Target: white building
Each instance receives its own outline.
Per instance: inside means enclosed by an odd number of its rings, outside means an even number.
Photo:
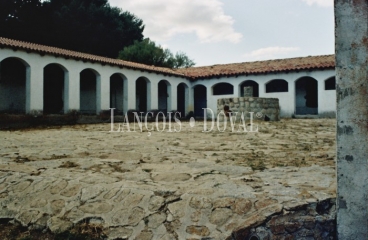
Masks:
[[[255,97],[268,97],[279,98],[281,113],[281,117],[288,117],[311,114],[321,116],[334,116],[336,107],[335,72],[335,64],[333,55],[296,58],[276,60],[197,67],[175,70],[102,57],[51,47],[23,42],[0,37],[0,112],[13,113],[42,113],[46,114],[65,113],[74,110],[89,114],[98,114],[102,111],[113,107],[120,113],[133,110],[146,112],[156,110],[167,111],[178,111],[186,115],[192,111],[197,116],[203,115],[202,107],[217,109],[217,99],[239,97],[243,95],[243,86],[253,86]]]

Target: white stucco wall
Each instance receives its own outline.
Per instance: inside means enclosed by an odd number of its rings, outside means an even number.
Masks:
[[[194,97],[193,88],[198,84],[206,86],[207,99],[206,101],[207,107],[213,109],[216,115],[217,103],[217,99],[238,97],[240,93],[240,84],[247,80],[253,80],[259,84],[259,97],[264,97],[279,98],[280,106],[280,113],[282,117],[291,117],[295,112],[296,101],[295,96],[295,81],[302,77],[308,76],[318,80],[318,113],[321,114],[335,112],[336,106],[335,98],[336,90],[324,90],[324,81],[335,75],[335,70],[322,70],[304,71],[288,73],[280,73],[231,77],[224,77],[217,79],[202,79],[191,81],[183,77],[170,76],[157,73],[153,73],[141,70],[136,70],[88,62],[78,61],[71,59],[66,59],[49,55],[42,56],[37,53],[28,53],[20,50],[16,51],[5,48],[0,50],[0,61],[9,57],[14,57],[22,59],[28,65],[26,68],[26,112],[37,111],[43,111],[43,72],[45,66],[52,63],[56,63],[60,65],[65,69],[64,100],[64,112],[71,110],[80,110],[80,72],[85,69],[91,69],[97,73],[95,94],[91,88],[90,95],[95,95],[95,108],[91,102],[87,103],[88,108],[95,109],[97,115],[101,110],[108,110],[110,106],[110,78],[113,74],[118,73],[124,78],[123,95],[119,97],[124,112],[136,109],[136,80],[141,77],[146,78],[149,83],[147,88],[148,110],[155,110],[160,108],[160,103],[158,95],[158,83],[162,80],[169,82],[167,104],[167,111],[177,110],[177,86],[181,83],[185,83],[188,87],[186,91],[186,114],[194,110]],[[285,79],[288,83],[288,92],[274,93],[266,93],[265,84],[274,79]],[[234,93],[225,95],[213,95],[212,88],[216,83],[226,82],[234,85]],[[161,99],[161,106],[163,106],[164,99]],[[4,101],[0,105],[9,103]],[[82,103],[84,107],[86,103]]]
[[[333,116],[335,116],[336,112],[336,106],[337,108],[336,99],[336,90],[325,90],[325,86],[324,83],[328,78],[327,76],[323,81],[319,81],[319,89],[322,89],[321,93],[319,96],[320,99],[321,97],[321,101],[319,101],[319,108],[322,114],[326,113],[327,114],[332,113]],[[335,75],[330,75],[333,76]]]
[[[147,110],[158,109],[158,82],[162,80],[166,80],[170,82],[169,97],[168,110],[176,110],[177,106],[177,84],[184,83],[190,87],[190,82],[187,78],[170,76],[139,70],[135,70],[114,66],[102,65],[98,63],[85,62],[48,55],[41,56],[39,53],[29,53],[19,50],[15,51],[6,48],[0,50],[0,61],[10,57],[18,58],[24,61],[28,65],[26,69],[26,112],[29,113],[35,111],[43,111],[43,75],[44,67],[52,63],[60,64],[65,70],[64,99],[64,112],[71,110],[80,110],[80,72],[86,69],[91,69],[97,73],[96,90],[96,114],[103,110],[108,110],[110,106],[110,77],[116,73],[120,74],[126,79],[124,82],[123,109],[124,111],[136,109],[136,98],[135,81],[140,77],[144,77],[148,79],[150,83],[148,91],[149,106]],[[189,98],[188,101],[186,112],[192,111],[193,106],[192,102]],[[93,109],[90,99],[83,104],[87,104],[85,109]],[[93,90],[87,91],[87,95],[93,95]],[[9,104],[4,100],[2,104]],[[189,88],[189,93],[189,97],[191,89]]]
[[[335,75],[335,70],[316,70],[312,71],[304,71],[288,73],[279,73],[260,75],[255,75],[232,77],[224,77],[217,79],[200,79],[193,82],[191,86],[204,85],[207,89],[207,107],[213,109],[217,109],[217,99],[222,98],[227,98],[238,97],[240,94],[240,86],[244,81],[251,80],[257,82],[259,85],[259,97],[272,98],[279,98],[280,108],[280,117],[292,117],[295,112],[296,103],[295,88],[295,81],[303,77],[312,77],[318,81],[318,112],[321,116],[326,113],[336,112],[335,90],[324,90],[324,81]],[[266,85],[270,80],[281,79],[288,81],[288,92],[266,93]],[[213,95],[211,90],[214,85],[221,82],[227,82],[233,84],[234,88],[234,94],[230,95]]]

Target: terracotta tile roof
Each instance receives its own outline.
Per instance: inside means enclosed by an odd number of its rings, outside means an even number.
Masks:
[[[194,80],[198,79],[215,78],[231,76],[285,72],[319,69],[334,69],[335,65],[334,55],[313,56],[263,61],[249,62],[226,64],[222,64],[210,66],[185,68],[176,70],[167,68],[151,66],[143,64],[126,61],[98,56],[64,49],[26,42],[0,37],[0,48],[11,48],[16,50],[18,49],[30,52],[36,52],[40,54],[46,54],[96,63],[105,64],[121,67],[146,71],[181,77],[185,77]]]
[[[159,73],[182,77],[186,77],[181,73],[172,69],[160,67],[151,66],[143,64],[126,61],[98,56],[69,50],[53,47],[37,44],[20,41],[6,38],[0,37],[0,48],[9,48],[23,50],[29,52],[36,52],[40,54],[45,54],[78,60],[86,61],[96,63],[111,65],[133,69],[146,70],[144,71]]]
[[[335,69],[335,60],[334,55],[323,55],[321,56],[313,56],[293,58],[272,60],[262,61],[248,62],[227,64],[222,64],[210,66],[198,67],[194,67],[183,69],[176,70],[179,72],[185,74],[189,78],[193,80],[197,79],[201,79],[231,76],[261,74],[284,72],[319,69]]]

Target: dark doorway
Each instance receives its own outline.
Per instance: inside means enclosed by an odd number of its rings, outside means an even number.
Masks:
[[[64,83],[65,73],[64,69],[60,66],[56,64],[48,64],[44,69],[44,80],[43,103],[43,110],[45,114],[62,114],[64,109]]]
[[[204,116],[204,112],[203,108],[206,108],[207,106],[207,91],[205,86],[201,85],[198,85],[194,87],[194,114],[196,117],[200,117],[203,118]]]
[[[163,80],[161,80],[158,84],[158,105],[159,111],[163,112],[166,116],[167,111],[168,113],[169,106],[170,92],[170,85],[167,81]]]
[[[136,109],[141,112],[147,112],[148,108],[147,106],[148,100],[148,84],[146,79],[142,77],[141,77],[136,80]]]
[[[296,92],[296,114],[299,115],[305,115],[309,114],[314,115],[318,114],[318,82],[314,78],[308,77],[304,77],[296,81],[295,85],[296,89],[295,94]]]
[[[96,114],[96,102],[97,100],[96,91],[97,75],[93,70],[89,69],[84,69],[80,74],[80,112],[84,114]]]
[[[113,74],[110,78],[110,108],[115,108],[114,113],[117,114],[123,114],[124,98],[124,77],[117,73]]]
[[[185,117],[187,113],[186,111],[187,107],[188,96],[188,87],[186,84],[182,83],[177,86],[177,111],[181,113],[181,117],[183,118]]]

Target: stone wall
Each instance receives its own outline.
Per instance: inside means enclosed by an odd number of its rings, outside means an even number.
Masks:
[[[336,199],[327,199],[325,200],[291,208],[285,207],[281,214],[275,214],[262,223],[259,222],[255,222],[256,226],[248,226],[234,231],[231,236],[226,239],[229,240],[257,240],[272,239],[277,240],[286,239],[336,239]]]
[[[238,97],[236,98],[226,98],[218,99],[217,104],[217,115],[220,121],[224,121],[224,114],[219,114],[222,112],[224,113],[225,106],[228,106],[231,112],[238,112],[236,116],[237,121],[239,120],[243,112],[245,119],[250,117],[250,112],[254,113],[253,119],[259,119],[273,121],[280,121],[280,113],[279,98],[268,98],[246,97]]]

